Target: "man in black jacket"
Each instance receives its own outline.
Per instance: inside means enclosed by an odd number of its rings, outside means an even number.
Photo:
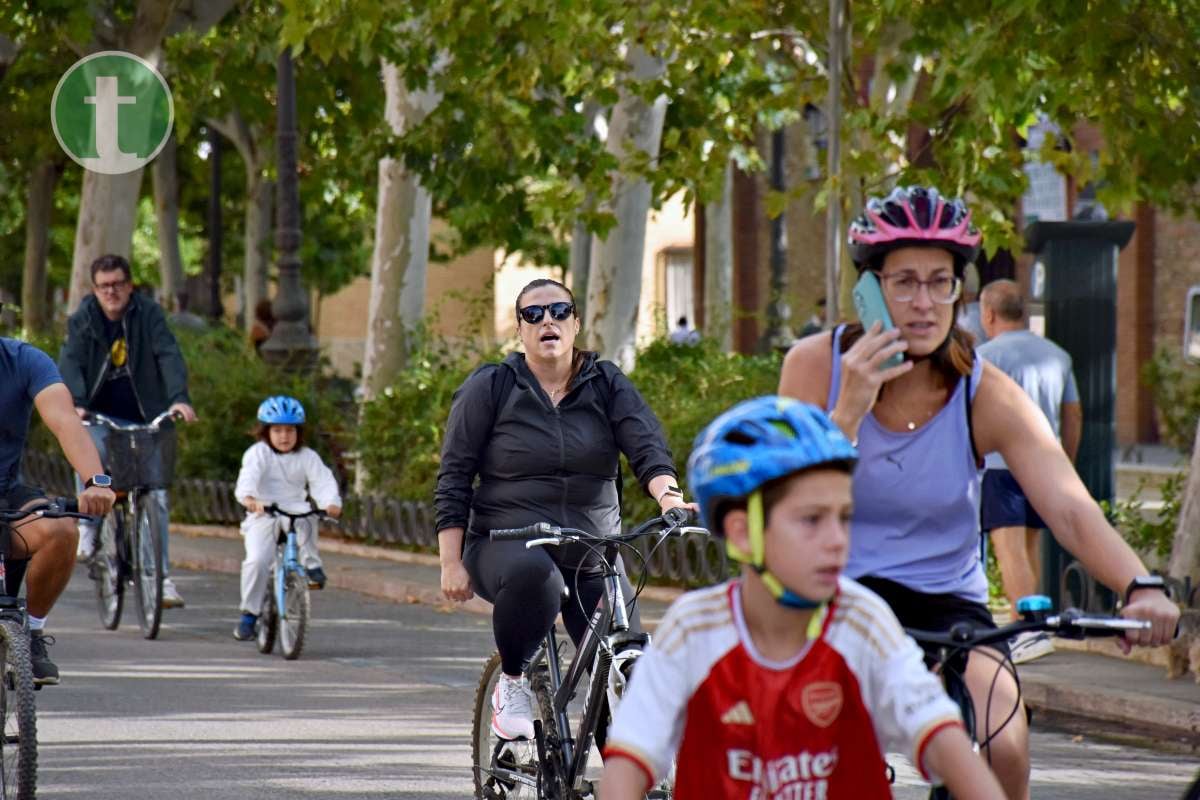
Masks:
[[[129,261],[118,255],[104,255],[91,264],[93,296],[85,297],[68,321],[68,334],[59,358],[59,368],[81,418],[94,411],[118,420],[145,423],[168,409],[178,412],[188,422],[196,420],[187,389],[187,370],[176,339],[168,327],[163,311],[153,300],[134,292]],[[164,565],[163,607],[181,607],[185,604],[167,573],[167,490],[152,491],[151,513],[160,514]],[[79,558],[90,558],[96,547],[97,525],[84,523],[80,527]],[[103,460],[106,455],[103,427],[89,428]]]

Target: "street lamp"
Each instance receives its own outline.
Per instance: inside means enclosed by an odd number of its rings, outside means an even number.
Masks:
[[[299,250],[301,239],[297,171],[297,137],[293,64],[289,47],[284,49],[277,60],[277,129],[278,185],[276,244],[278,255],[278,285],[272,308],[276,323],[269,338],[262,344],[261,353],[266,361],[295,370],[306,371],[315,368],[319,348],[310,328],[308,299],[301,283]]]

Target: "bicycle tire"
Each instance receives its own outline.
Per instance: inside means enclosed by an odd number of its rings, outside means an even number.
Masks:
[[[132,555],[133,576],[139,623],[144,639],[156,639],[160,629],[163,606],[162,540],[143,504],[138,502],[130,539]]]
[[[125,582],[121,574],[124,561],[122,550],[124,535],[124,514],[121,508],[115,507],[102,518],[97,535],[97,549],[89,566],[89,575],[95,582],[97,609],[102,626],[108,630],[115,630],[119,627],[124,603]]]
[[[476,691],[472,719],[472,755],[474,794],[475,800],[537,800],[545,795],[536,788],[512,781],[506,781],[493,773],[493,755],[500,740],[491,730],[491,698],[501,673],[501,657],[495,652],[485,663]],[[526,774],[539,784],[543,782],[544,769],[538,758],[535,741],[517,740],[506,745],[513,771]],[[537,712],[547,737],[553,729],[553,708],[545,678],[537,678],[531,683],[537,704]],[[547,748],[552,747],[551,742],[547,740]],[[539,671],[535,675],[540,676],[545,674]]]
[[[37,746],[35,691],[28,637],[21,624],[11,619],[0,620],[0,645],[3,649],[4,676],[0,683],[0,716],[3,722],[3,736],[0,740],[0,796],[5,800],[33,800],[36,794]]]
[[[611,667],[611,657],[607,651],[603,650],[599,652],[594,666],[587,697],[585,701],[584,712],[576,737],[577,758],[579,762],[573,785],[578,786],[585,779],[591,747],[596,733],[601,725],[606,725],[609,717],[608,710],[608,674]]]
[[[256,643],[258,651],[263,654],[270,654],[274,648],[277,636],[278,626],[278,615],[276,609],[273,575],[268,582],[267,593],[260,614],[256,623]]]
[[[283,657],[288,660],[296,660],[301,654],[305,644],[307,626],[310,614],[311,604],[307,578],[299,572],[287,572],[285,579],[284,597],[285,609],[279,617],[278,633],[279,643]]]
[[[976,738],[976,722],[973,701],[964,676],[954,669],[943,671],[943,682],[948,696],[959,708],[968,737],[974,742]],[[928,800],[955,800],[953,796],[947,787],[943,786],[931,786]]]

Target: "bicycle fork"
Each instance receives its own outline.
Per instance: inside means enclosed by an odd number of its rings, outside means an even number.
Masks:
[[[288,574],[294,572],[299,574],[306,579],[306,574],[299,561],[297,534],[293,526],[287,533],[283,559],[276,564],[275,597],[278,616],[282,620],[287,620],[287,612],[285,600],[286,579]]]

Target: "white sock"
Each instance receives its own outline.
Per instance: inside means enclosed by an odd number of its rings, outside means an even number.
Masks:
[[[29,628],[32,630],[40,630],[44,629],[46,621],[46,617],[38,617],[31,614],[28,616]]]

